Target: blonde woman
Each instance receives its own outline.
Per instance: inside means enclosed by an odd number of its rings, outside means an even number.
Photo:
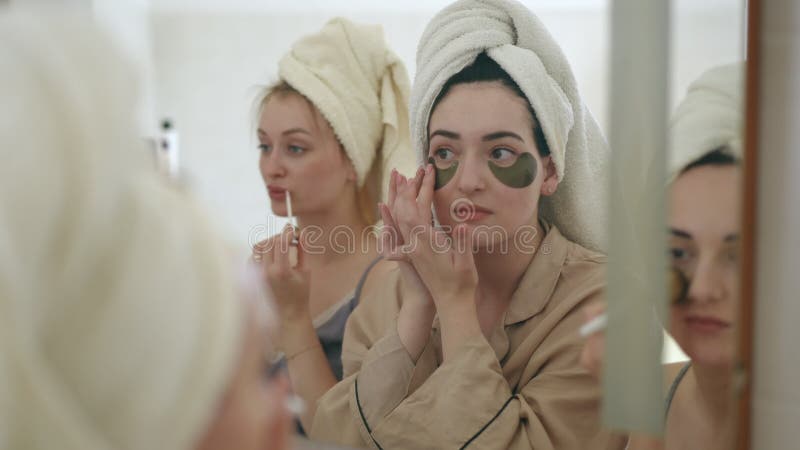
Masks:
[[[380,262],[376,222],[378,218],[377,204],[382,198],[382,187],[389,170],[394,167],[404,171],[413,164],[408,142],[408,78],[403,64],[385,44],[381,28],[338,18],[330,21],[318,32],[304,37],[297,41],[279,63],[279,81],[267,89],[261,99],[257,133],[260,153],[259,168],[269,196],[273,214],[288,216],[290,204],[300,230],[288,229],[255,247],[254,256],[263,263],[265,282],[272,291],[281,317],[280,340],[294,391],[306,401],[307,411],[299,418],[307,430],[318,399],[342,377],[341,349],[346,320],[361,298],[376,288],[375,280],[395,264],[388,261]],[[290,244],[301,237],[297,248]]]

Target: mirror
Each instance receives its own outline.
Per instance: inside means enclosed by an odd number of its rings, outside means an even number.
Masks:
[[[739,1],[691,2],[651,5],[621,0],[614,3],[612,53],[612,118],[609,136],[615,155],[612,166],[617,189],[612,195],[610,263],[608,354],[606,359],[604,416],[608,424],[664,438],[633,438],[630,448],[732,448],[737,441],[738,351],[741,268],[740,264],[744,104],[745,4]],[[652,286],[665,285],[663,247],[669,248],[666,264],[671,274],[678,270],[687,280],[686,295],[677,302],[668,302],[667,295],[653,297]],[[663,368],[656,365],[651,353],[662,344],[650,330],[663,326],[666,331]],[[653,395],[659,385],[663,388],[660,396]]]
[[[286,220],[273,214],[258,168],[258,155],[253,104],[259,88],[276,80],[276,62],[299,37],[317,31],[331,16],[340,15],[383,26],[387,41],[414,76],[416,46],[430,17],[450,2],[404,2],[400,4],[337,1],[318,4],[271,2],[205,2],[201,5],[179,0],[152,1],[146,14],[150,52],[150,94],[153,119],[170,119],[180,136],[181,166],[197,193],[217,210],[221,221],[227,225],[230,240],[243,248],[279,232]],[[661,7],[669,11],[669,40],[665,59],[668,72],[663,78],[667,121],[672,118],[693,83],[711,68],[745,59],[745,0],[723,0],[705,1],[680,0]],[[613,100],[609,75],[615,73],[612,61],[612,8],[624,2],[576,1],[530,1],[525,3],[548,27],[570,61],[583,98],[607,135],[612,135],[610,113]],[[695,349],[692,345],[707,338],[715,318],[703,317],[705,321],[684,331],[677,344],[667,333],[663,353],[663,363],[681,368]],[[682,235],[664,237],[664,245],[674,245],[673,253],[697,255],[701,250],[695,240],[683,238],[691,224],[676,228]],[[670,319],[676,324],[689,319],[667,306],[661,319],[668,331]],[[669,192],[663,198],[667,223],[672,227]],[[664,374],[664,386],[669,386],[680,370],[671,369]],[[665,429],[668,436],[674,423],[669,414]],[[664,126],[669,139],[675,140],[669,125]],[[678,388],[674,393],[679,399],[688,394]],[[692,410],[674,410],[685,418]],[[691,381],[695,371],[688,370],[686,379]],[[729,325],[736,320],[726,316]],[[687,272],[699,270],[693,265]],[[692,273],[681,273],[692,279]],[[665,170],[671,169],[668,159]],[[682,427],[680,420],[673,427]]]
[[[737,437],[736,403],[741,387],[738,369],[742,360],[749,361],[749,305],[739,302],[739,281],[748,276],[740,264],[749,250],[742,249],[743,167],[744,83],[747,5],[744,0],[679,0],[649,6],[638,0],[541,0],[524,2],[548,28],[570,62],[581,96],[616,150],[638,156],[618,174],[625,199],[640,209],[630,215],[636,223],[610,239],[612,262],[627,239],[631,252],[648,251],[643,267],[649,276],[625,311],[614,304],[616,295],[629,296],[616,286],[636,284],[622,274],[610,291],[606,397],[632,398],[634,369],[644,365],[639,357],[652,362],[640,403],[616,404],[608,426],[626,431],[665,435],[642,444],[676,448],[731,448]],[[103,1],[74,3],[116,30],[116,37],[140,66],[144,84],[141,117],[141,133],[152,138],[159,165],[169,176],[180,177],[215,213],[231,244],[243,251],[281,231],[287,220],[273,211],[272,201],[282,202],[283,191],[271,196],[259,171],[260,143],[257,136],[261,89],[277,80],[277,62],[300,37],[318,31],[331,17],[341,15],[357,21],[382,25],[387,42],[413,77],[417,45],[429,20],[450,1],[369,2],[340,0],[321,2],[150,0],[119,7]],[[660,303],[651,293],[668,284]],[[650,238],[637,241],[630,238],[640,232]],[[627,6],[643,12],[641,17],[623,9]],[[641,327],[627,327],[635,316]],[[15,7],[27,4],[19,0],[8,2]],[[661,329],[667,333],[662,351]],[[653,413],[652,405],[667,408]]]

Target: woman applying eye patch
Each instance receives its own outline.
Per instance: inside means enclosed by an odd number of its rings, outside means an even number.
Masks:
[[[597,382],[577,363],[582,344],[576,338],[582,304],[603,297],[605,256],[595,250],[602,247],[606,147],[602,136],[579,96],[568,63],[545,28],[527,8],[513,1],[457,1],[438,14],[428,26],[419,45],[417,68],[411,103],[412,137],[421,167],[413,179],[392,175],[388,202],[382,206],[384,255],[397,261],[400,268],[382,280],[383,290],[366,298],[353,313],[347,327],[343,352],[345,378],[320,399],[311,432],[313,438],[361,447],[433,449],[454,448],[567,449],[620,448],[620,444],[599,426]]]

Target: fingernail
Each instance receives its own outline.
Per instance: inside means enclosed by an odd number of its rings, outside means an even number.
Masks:
[[[427,174],[431,174],[433,171],[433,166],[432,164],[428,164],[425,169]]]

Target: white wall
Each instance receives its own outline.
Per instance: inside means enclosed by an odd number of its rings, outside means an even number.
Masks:
[[[744,11],[744,0],[718,0],[708,1],[686,0],[673,0],[671,20],[671,80],[670,93],[673,109],[684,95],[689,84],[706,70],[711,67],[744,59],[745,52]]]
[[[109,32],[112,39],[123,50],[138,72],[140,83],[140,103],[132,106],[137,110],[137,117],[139,121],[139,128],[142,134],[149,135],[153,134],[154,98],[154,88],[152,76],[153,63],[151,59],[150,0],[8,0],[8,6],[14,11],[69,13],[84,14],[88,17],[92,17]],[[5,3],[0,0],[0,7]]]

